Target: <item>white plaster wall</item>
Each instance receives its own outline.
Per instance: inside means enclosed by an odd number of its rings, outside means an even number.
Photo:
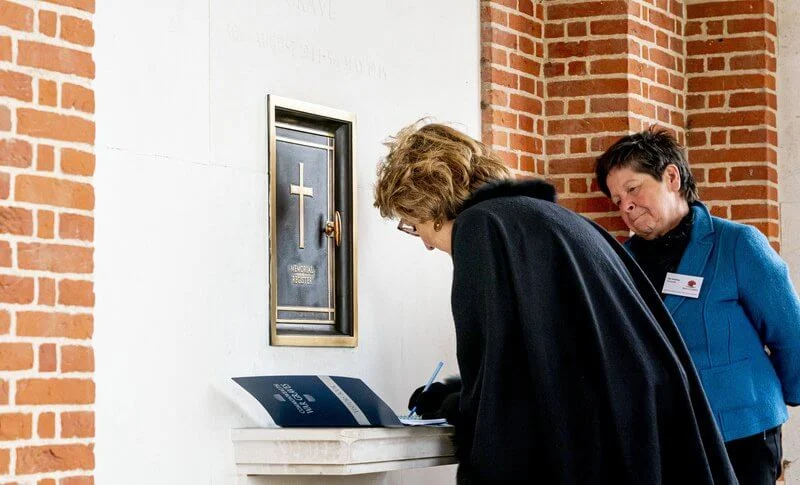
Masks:
[[[438,359],[446,360],[445,374],[457,371],[449,302],[451,265],[447,255],[427,253],[418,241],[401,235],[372,208],[372,187],[385,136],[424,115],[458,123],[469,133],[479,137],[479,23],[477,3],[454,0],[355,1],[351,0],[145,0],[137,2],[99,2],[95,19],[97,76],[96,289],[97,482],[120,484],[228,484],[234,482],[230,428],[267,424],[266,414],[229,380],[234,376],[274,373],[316,373],[359,376],[396,409],[402,409],[411,390],[425,381]],[[355,349],[269,348],[268,343],[268,222],[265,135],[265,100],[268,92],[350,111],[357,114],[360,345]],[[454,466],[441,469],[388,474],[385,483],[441,483],[453,480]]]
[[[800,99],[797,95],[797,84],[800,77],[800,25],[796,22],[800,15],[800,4],[795,0],[777,0],[778,32],[778,116],[779,138],[779,196],[781,215],[781,235],[782,257],[788,262],[795,286],[800,289]],[[794,485],[800,484],[800,408],[792,408],[790,420],[784,427],[784,460],[789,462],[785,472],[787,484]]]

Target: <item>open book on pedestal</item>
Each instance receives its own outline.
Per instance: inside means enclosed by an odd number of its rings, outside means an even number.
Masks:
[[[395,412],[362,381],[356,378],[333,376],[289,375],[238,377],[232,379],[254,396],[266,410],[279,427],[399,427],[403,425]],[[415,423],[419,420],[402,418],[409,424],[438,424],[436,423]]]

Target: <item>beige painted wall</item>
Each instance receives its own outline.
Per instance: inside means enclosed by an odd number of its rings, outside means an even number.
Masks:
[[[788,263],[796,287],[800,287],[800,96],[798,92],[800,88],[800,25],[796,22],[800,15],[800,3],[796,0],[777,0],[778,29],[778,108],[779,150],[779,200],[781,211],[782,256]],[[790,462],[785,472],[787,485],[800,483],[800,408],[791,409],[792,415],[788,424],[784,426],[784,459]]]

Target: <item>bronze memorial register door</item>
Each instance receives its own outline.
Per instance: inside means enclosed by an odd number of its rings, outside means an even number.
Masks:
[[[357,290],[356,276],[354,146],[355,118],[353,114],[312,104],[268,95],[270,214],[270,344],[282,346],[322,346],[355,347],[357,343]]]

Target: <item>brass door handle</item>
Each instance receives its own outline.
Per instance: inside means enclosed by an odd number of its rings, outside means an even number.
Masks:
[[[341,241],[341,216],[339,211],[334,211],[334,220],[326,222],[324,231],[326,236],[334,238],[335,246],[339,248]]]

